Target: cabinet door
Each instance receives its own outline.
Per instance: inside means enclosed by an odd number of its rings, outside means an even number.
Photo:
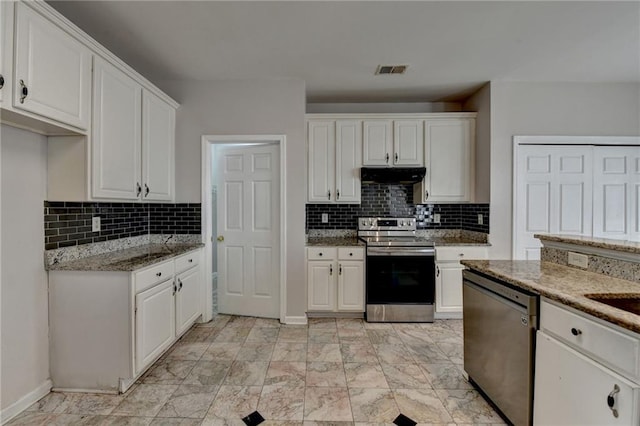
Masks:
[[[0,31],[0,105],[2,105],[3,99],[6,99],[5,93],[7,92],[7,88],[11,87],[10,80],[10,76],[8,68],[10,63],[12,48],[8,43],[10,39],[9,27],[11,23],[8,17],[8,9],[10,5],[10,2],[4,2],[0,2],[0,22],[1,26]]]
[[[640,191],[640,147],[628,147],[600,146],[594,148],[594,162],[593,183],[594,187],[593,202],[593,237],[620,239],[633,239],[637,240],[640,235],[640,225],[638,217],[638,206]]]
[[[141,88],[133,79],[100,58],[96,57],[94,70],[93,116],[92,137],[92,196],[98,198],[125,199],[138,199],[141,191],[140,179],[141,175]]]
[[[13,106],[81,129],[88,129],[90,113],[91,65],[91,54],[88,48],[57,26],[24,4],[16,2],[15,63]]]
[[[335,135],[335,123],[332,121],[310,121],[308,124],[308,201],[318,203],[327,203],[335,200]]]
[[[363,123],[363,165],[368,166],[388,166],[392,165],[391,152],[392,154],[392,134],[391,121],[385,120],[365,120]]]
[[[175,130],[175,109],[171,106],[147,90],[143,90],[142,105],[142,164],[143,200],[149,200],[172,201],[173,197],[174,177],[174,152]]]
[[[357,121],[336,121],[336,147],[335,168],[336,202],[351,203],[360,203],[361,199],[361,191],[360,168],[362,164],[362,143],[361,122]]]
[[[338,267],[337,309],[340,311],[364,311],[364,263],[361,261],[340,261]]]
[[[534,407],[534,425],[579,425],[583,426],[594,425],[640,425],[639,403],[640,399],[640,390],[638,385],[634,384],[583,355],[539,331],[536,343],[536,361]],[[618,417],[614,416],[612,410],[606,403],[609,395],[616,385],[621,390],[614,394],[614,407],[618,413]]]
[[[140,372],[160,355],[166,349],[172,344],[175,338],[175,293],[173,280],[168,280],[136,295],[135,338],[136,345],[135,352],[135,359],[136,373]]]
[[[397,166],[420,166],[424,165],[424,147],[423,124],[423,120],[399,120],[394,122],[394,138],[393,136],[394,153],[393,164]]]
[[[444,262],[436,264],[436,277],[435,300],[436,304],[435,308],[437,313],[452,314],[459,314],[457,315],[443,315],[448,317],[457,316],[461,316],[462,312],[462,272],[464,268],[459,262]]]
[[[176,276],[176,284],[177,288],[176,297],[176,335],[180,335],[188,329],[195,321],[201,313],[201,289],[200,268],[196,267],[184,272]]]
[[[472,152],[472,143],[471,121],[467,119],[452,119],[448,120],[425,120],[425,164],[427,169],[425,179],[425,194],[428,201],[447,202],[456,202],[471,201],[471,179],[473,175]]]
[[[323,311],[334,311],[336,307],[335,282],[335,261],[307,261],[307,268],[308,298],[308,311],[316,310]]]

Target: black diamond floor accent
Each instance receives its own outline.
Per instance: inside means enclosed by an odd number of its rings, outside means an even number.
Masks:
[[[262,416],[258,411],[254,411],[254,412],[250,414],[243,418],[242,419],[243,422],[248,426],[255,426],[265,421],[265,420]]]
[[[418,423],[416,422],[410,418],[402,414],[399,414],[393,422],[395,425],[400,426],[414,426]]]

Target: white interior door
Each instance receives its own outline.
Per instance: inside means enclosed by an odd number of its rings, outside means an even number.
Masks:
[[[279,197],[279,149],[277,145],[247,145],[243,146],[219,146],[216,151],[216,182],[218,191],[217,216],[218,272],[218,300],[220,313],[275,318],[279,317],[280,264]]]
[[[592,146],[565,146],[527,145],[519,147],[516,163],[516,191],[514,211],[516,231],[515,240],[514,259],[538,260],[540,256],[540,242],[532,236],[537,233],[545,233],[579,235],[591,236],[592,212]]]

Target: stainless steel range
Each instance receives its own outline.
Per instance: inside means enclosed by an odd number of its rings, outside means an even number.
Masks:
[[[435,250],[431,241],[416,236],[416,218],[377,218],[367,217],[358,219],[358,236],[366,242],[366,276],[365,280],[366,296],[366,320],[370,322],[433,322],[434,314],[435,274]]]

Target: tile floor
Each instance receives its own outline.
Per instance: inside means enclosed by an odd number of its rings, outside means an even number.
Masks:
[[[13,420],[11,425],[245,425],[240,419],[257,409],[266,420],[262,425],[350,425],[390,424],[401,413],[421,424],[505,424],[502,420],[462,376],[462,321],[444,320],[426,324],[374,324],[355,319],[311,319],[307,326],[280,325],[276,320],[221,315],[209,323],[195,326],[159,360],[148,371],[125,395],[51,393]]]

